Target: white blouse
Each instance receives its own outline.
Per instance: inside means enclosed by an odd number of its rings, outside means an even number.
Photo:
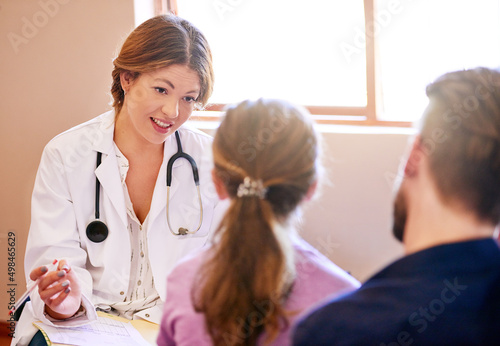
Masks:
[[[135,214],[126,183],[126,179],[129,167],[128,159],[123,155],[115,144],[115,150],[119,166],[119,170],[124,193],[127,212],[127,228],[129,232],[131,244],[131,254],[130,258],[131,264],[130,280],[129,284],[128,291],[123,302],[120,302],[110,305],[119,315],[128,319],[133,319],[135,313],[145,309],[151,308],[157,305],[161,308],[162,303],[154,284],[154,280],[149,260],[147,238],[148,224],[149,214],[142,225]]]

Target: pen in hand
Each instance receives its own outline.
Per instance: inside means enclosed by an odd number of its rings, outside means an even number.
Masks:
[[[33,282],[28,285],[27,290],[17,301],[14,305],[9,312],[9,315],[11,315],[26,301],[28,297],[32,292],[38,285],[40,278],[37,279],[37,280]],[[47,272],[53,271],[58,268],[57,267],[56,265],[58,261],[56,258],[52,263],[52,264],[45,266],[48,268]]]

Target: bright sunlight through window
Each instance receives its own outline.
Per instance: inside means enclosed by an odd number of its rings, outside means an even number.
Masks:
[[[347,62],[339,48],[339,44],[346,39],[344,28],[359,27],[360,31],[364,31],[363,8],[362,1],[286,0],[268,0],[212,1],[200,0],[186,1],[178,0],[179,14],[192,22],[202,30],[209,40],[213,52],[216,77],[215,91],[211,103],[233,103],[246,98],[271,97],[288,99],[303,105],[328,105],[366,106],[366,80],[364,52],[357,61]]]
[[[478,66],[495,67],[500,66],[500,0],[455,1],[451,0],[379,0],[374,2],[374,20],[365,27],[364,0],[177,0],[178,14],[191,21],[205,33],[212,47],[216,77],[215,91],[210,101],[214,103],[233,103],[248,98],[269,97],[282,98],[307,106],[365,107],[367,103],[366,34],[376,41],[375,65],[376,69],[377,120],[413,121],[418,119],[426,105],[425,86],[438,76],[448,71]]]
[[[378,39],[380,75],[383,99],[383,114],[378,114],[381,120],[415,120],[420,116],[427,103],[425,92],[426,85],[445,72],[481,66],[496,68],[500,65],[500,1],[484,0],[466,1],[458,0],[420,0],[416,1],[402,1],[401,12],[392,16],[387,22],[382,24]],[[377,0],[376,14],[388,7],[392,0]]]

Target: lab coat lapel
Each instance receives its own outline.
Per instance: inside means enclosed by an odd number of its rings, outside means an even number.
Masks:
[[[107,156],[103,155],[102,164],[94,171],[102,187],[102,191],[104,192],[103,197],[108,198],[112,203],[124,226],[127,226],[126,206],[124,196],[123,188],[121,184],[120,173],[119,174],[118,163],[113,149]]]
[[[93,143],[93,149],[97,152],[103,153],[101,165],[95,169],[95,173],[102,187],[101,202],[104,198],[108,198],[112,203],[124,226],[127,226],[127,220],[125,200],[119,172],[118,164],[114,147],[113,137],[114,133],[114,121],[115,117],[114,112],[111,111],[104,116],[101,123],[101,132],[104,135]]]

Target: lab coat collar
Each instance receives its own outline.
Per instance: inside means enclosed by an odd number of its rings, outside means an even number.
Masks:
[[[92,144],[92,148],[97,152],[100,152],[108,156],[112,152],[114,153],[113,141],[114,133],[115,117],[115,113],[113,109],[99,116],[96,120],[100,122],[96,134],[92,137],[94,140]]]

